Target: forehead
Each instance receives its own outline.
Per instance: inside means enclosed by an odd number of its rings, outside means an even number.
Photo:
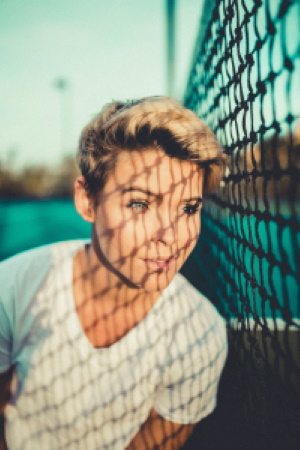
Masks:
[[[203,177],[203,170],[195,163],[188,161],[183,161],[167,155],[161,150],[148,149],[140,151],[124,151],[119,154],[115,169],[109,178],[104,189],[106,193],[118,190],[122,190],[131,186],[137,186],[141,188],[147,189],[151,188],[151,192],[163,195],[176,191],[185,192],[191,195],[202,195]]]

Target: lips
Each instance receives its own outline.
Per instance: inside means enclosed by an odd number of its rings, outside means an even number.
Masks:
[[[165,271],[169,270],[170,268],[174,263],[176,258],[173,256],[169,257],[149,258],[143,259],[143,260],[148,267],[154,269],[154,270]]]
[[[157,262],[165,262],[173,258],[174,257],[168,257],[166,258],[147,258],[147,260]]]

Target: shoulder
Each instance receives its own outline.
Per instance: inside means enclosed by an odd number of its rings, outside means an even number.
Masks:
[[[55,263],[59,263],[59,260],[81,245],[85,241],[66,241],[35,248],[18,254],[0,263],[0,283],[1,287],[0,302],[4,306],[9,307],[12,297],[15,299],[19,297],[25,300],[25,298],[32,297],[47,276],[51,268]]]
[[[192,317],[196,320],[200,320],[201,324],[205,320],[206,327],[215,323],[219,324],[223,329],[225,321],[210,300],[190,283],[182,274],[178,273],[174,278],[168,288],[166,293],[172,303],[176,303],[177,309],[181,320],[185,320]]]
[[[11,295],[15,294],[19,291],[23,293],[26,288],[39,283],[51,266],[51,246],[45,246],[20,253],[0,263],[0,274],[1,296],[2,302],[7,303]]]
[[[8,281],[12,278],[16,278],[21,280],[30,275],[33,271],[36,273],[43,272],[44,268],[48,268],[58,255],[63,256],[69,254],[74,249],[79,248],[86,241],[80,240],[74,240],[72,241],[65,241],[47,245],[28,250],[11,257],[1,262],[0,263],[0,273],[1,281]]]
[[[0,367],[6,369],[11,363],[16,361],[25,346],[41,339],[45,335],[48,321],[53,301],[57,300],[58,295],[51,295],[54,287],[65,281],[62,273],[62,269],[66,261],[72,262],[72,254],[83,245],[83,241],[68,241],[41,247],[21,253],[0,263],[0,360]]]
[[[197,358],[198,356],[202,358],[204,353],[210,354],[210,358],[219,357],[222,353],[226,358],[227,350],[227,333],[225,321],[210,300],[200,292],[181,274],[177,274],[167,289],[166,295],[168,296],[169,311],[168,315],[173,316],[173,338],[173,346],[176,348],[181,348],[183,353],[193,354]]]

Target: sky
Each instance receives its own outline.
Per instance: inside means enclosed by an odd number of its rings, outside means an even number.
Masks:
[[[128,99],[151,95],[166,95],[166,0],[63,0],[0,0],[0,56],[1,60],[0,81],[0,161],[17,168],[41,164],[56,165],[64,155],[75,153],[81,128],[108,102],[118,99]],[[192,55],[201,16],[202,0],[176,0],[176,63],[174,96],[182,101],[191,63]],[[58,80],[65,80],[65,88],[60,90]]]

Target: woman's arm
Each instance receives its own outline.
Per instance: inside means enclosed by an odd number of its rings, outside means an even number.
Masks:
[[[4,411],[5,407],[9,400],[11,388],[11,383],[13,372],[13,368],[12,368],[7,371],[3,373],[0,374],[0,450],[5,450],[7,449],[4,432]]]
[[[158,450],[176,450],[181,448],[191,434],[196,424],[190,424],[186,425],[173,423],[163,418],[153,409],[152,409],[146,421],[136,435],[129,445],[126,450],[149,450],[153,449]]]

